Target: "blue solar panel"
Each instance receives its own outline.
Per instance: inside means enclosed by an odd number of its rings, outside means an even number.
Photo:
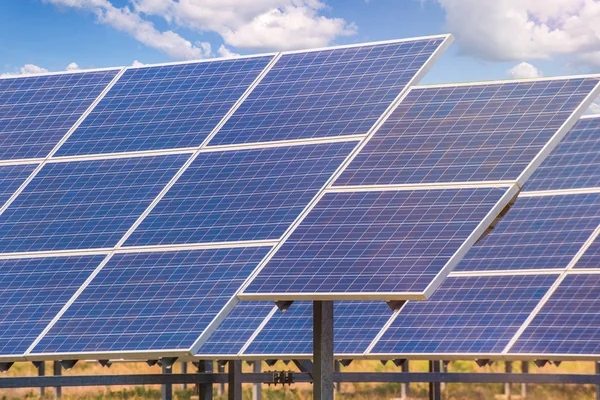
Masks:
[[[30,165],[18,165],[0,166],[0,208],[10,198],[25,180],[26,180],[36,167],[36,165]]]
[[[198,351],[193,354],[198,356],[207,355],[235,355],[241,351],[243,347],[264,320],[272,310],[274,306],[271,302],[259,302],[252,301],[238,303],[216,330]]]
[[[583,274],[567,276],[509,351],[510,353],[527,354],[596,354],[600,354],[600,289],[600,275],[591,275]]]
[[[54,147],[106,87],[116,75],[119,70],[64,74],[32,77],[23,77],[0,80],[0,160],[25,158],[46,157]]]
[[[324,196],[243,293],[306,293],[423,292],[505,193],[504,189],[488,188],[466,189],[403,191],[382,191],[329,193]]]
[[[578,194],[536,197],[519,197],[512,208],[500,221],[493,230],[472,248],[458,265],[456,271],[473,271],[565,268],[600,223],[600,193],[594,194]]]
[[[441,36],[436,38],[412,40],[400,42],[285,54],[280,59],[209,144],[216,145],[322,137],[356,134],[366,134],[391,103],[406,87],[446,38]]]
[[[575,265],[575,268],[600,268],[600,238],[597,237],[594,241],[577,262]]]
[[[587,118],[579,120],[557,147],[535,172],[524,187],[524,191],[569,189],[596,187],[600,186],[600,117],[598,118]]]
[[[498,353],[502,351],[550,287],[557,280],[557,275],[525,275],[521,276],[453,277],[447,279],[427,301],[409,301],[400,312],[398,316],[373,348],[370,354],[409,354],[422,353],[435,354],[458,353]]]
[[[0,355],[16,355],[23,354],[48,324],[89,276],[105,256],[92,256],[51,258],[30,258],[7,260],[0,260],[0,332]]]
[[[51,250],[79,249],[114,246],[186,161],[189,155],[173,155],[167,156],[101,160],[46,164],[36,176],[0,217],[0,253]]]
[[[66,143],[60,149],[57,155],[74,155],[162,149],[199,146],[268,64],[272,56],[236,59],[130,69],[125,73]]]
[[[150,214],[128,239],[126,245],[172,244],[273,239],[279,238],[323,186],[356,145],[355,141],[338,143],[233,151],[203,153],[196,159]]]
[[[253,341],[243,355],[261,354],[276,355],[303,355],[312,354],[313,350],[312,309],[312,302],[300,301],[295,303],[285,312],[277,312],[269,321]],[[334,345],[336,354],[363,354],[392,315],[390,308],[383,301],[348,301],[346,302],[336,302],[334,312]]]
[[[144,350],[189,349],[270,249],[269,247],[119,254],[113,257],[34,349],[33,353],[51,353]]]
[[[598,83],[598,78],[589,78],[478,85],[463,85],[413,89],[335,183],[336,185],[401,184],[497,180],[516,180],[539,152]]]

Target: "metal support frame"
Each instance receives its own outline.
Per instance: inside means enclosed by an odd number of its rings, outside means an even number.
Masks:
[[[334,400],[334,333],[333,326],[334,306],[333,301],[313,301],[313,400]]]
[[[597,375],[600,375],[600,362],[595,362],[595,371]],[[598,385],[596,385],[596,400],[600,400],[600,384]]]
[[[213,387],[212,383],[201,383],[197,385],[197,389],[199,400],[213,400]],[[197,372],[200,374],[212,374],[213,370],[213,362],[209,360],[201,360],[196,363],[198,370]]]
[[[406,382],[401,384],[401,398],[402,400],[406,400],[410,395],[410,383]],[[401,365],[402,373],[408,373],[409,371],[409,361],[407,360]]]
[[[339,361],[334,361],[334,371],[335,373],[339,373],[340,372],[340,368],[341,366]],[[335,381],[335,392],[337,393],[341,393],[341,382],[337,381],[336,383]]]
[[[252,400],[262,400],[262,383],[256,383],[253,385],[252,394]],[[253,372],[256,373],[261,373],[261,361],[258,360],[253,363]]]
[[[228,363],[228,400],[242,400],[242,361],[238,360],[230,360]]]
[[[505,394],[507,400],[511,400],[512,396],[512,384],[510,383],[505,383],[504,388],[504,396]],[[512,362],[510,361],[506,361],[505,364],[505,372],[508,373],[512,373]]]
[[[527,395],[527,383],[525,382],[524,381],[521,385],[521,397],[522,399],[526,399]],[[528,374],[529,372],[529,362],[527,361],[523,361],[522,364],[522,368],[521,372],[524,374]]]
[[[220,383],[218,386],[217,391],[217,395],[219,396],[223,396],[225,391],[225,385],[224,383]],[[220,373],[225,373],[225,364],[224,364],[217,362],[217,371]]]
[[[54,361],[53,364],[53,372],[54,376],[61,376],[62,374],[62,366],[60,362],[61,361]],[[60,385],[56,385],[55,388],[56,398],[59,399],[62,397],[62,386]]]
[[[434,381],[432,380],[429,384],[429,400],[441,400],[441,381]],[[429,361],[429,369],[432,374],[441,374],[441,361]]]
[[[45,362],[41,361],[37,367],[38,371],[38,376],[45,376]],[[45,387],[41,386],[43,387],[40,387],[40,397],[44,397],[45,395]]]
[[[187,362],[183,361],[181,363],[181,372],[182,374],[186,374],[188,373],[187,368]],[[182,386],[182,389],[185,390],[187,389],[187,385],[185,382]]]
[[[172,400],[173,398],[173,388],[171,383],[164,383],[162,386],[162,400]],[[172,374],[172,367],[166,363],[161,366],[162,370],[162,374]]]

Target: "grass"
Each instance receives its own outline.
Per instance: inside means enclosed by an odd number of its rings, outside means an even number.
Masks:
[[[161,387],[156,385],[133,387],[63,387],[63,400],[124,400],[161,399]],[[551,399],[556,400],[590,400],[595,398],[595,387],[588,385],[527,385],[528,399],[533,400]],[[371,384],[367,383],[343,383],[341,387],[341,392],[336,395],[336,400],[370,400],[400,398],[400,384],[394,383]],[[503,384],[462,384],[455,383],[446,385],[443,389],[443,400],[483,400],[494,399],[503,392]],[[71,371],[63,371],[63,375],[131,374],[160,373],[159,366],[149,367],[144,363],[117,363],[108,368],[103,368],[97,363],[79,362]],[[263,400],[311,400],[312,385],[303,383],[284,387],[263,385]],[[594,373],[595,369],[593,362],[566,362],[557,367],[549,365],[540,369],[530,363],[530,373],[572,373],[589,374]],[[504,364],[500,362],[488,367],[480,368],[472,361],[454,361],[449,366],[449,372],[504,372]],[[341,370],[350,372],[371,371],[399,372],[392,362],[385,365],[375,361],[358,361]],[[42,399],[37,389],[0,390],[0,400],[33,399]],[[31,376],[38,374],[31,363],[16,363],[5,376]],[[427,399],[428,385],[415,383],[410,385],[411,399]],[[190,385],[187,390],[183,390],[181,385],[174,385],[174,398],[181,400],[191,400],[193,394]],[[280,362],[270,368],[263,364],[263,370],[296,370],[293,365]],[[427,362],[411,362],[411,371],[427,371]],[[252,385],[244,385],[244,400],[252,400]],[[215,400],[226,400],[226,395],[219,395],[217,385],[214,385]],[[47,388],[45,399],[54,399],[54,388]],[[513,394],[519,394],[521,385],[513,385]],[[514,372],[520,372],[520,363],[514,363]],[[244,372],[251,372],[251,367],[244,365]],[[51,372],[51,363],[46,363],[46,370]],[[174,373],[180,372],[180,365],[176,364]],[[193,368],[190,364],[189,371]]]

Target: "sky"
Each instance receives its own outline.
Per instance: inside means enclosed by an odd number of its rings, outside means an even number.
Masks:
[[[158,63],[305,48],[452,33],[456,40],[421,83],[439,83],[600,73],[600,0],[0,0],[0,75]],[[593,108],[600,113],[600,99]]]

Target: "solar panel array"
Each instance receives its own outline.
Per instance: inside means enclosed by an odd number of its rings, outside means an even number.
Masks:
[[[408,89],[452,39],[444,36],[221,60],[0,80],[0,106],[10,110],[6,125],[7,156],[0,160],[0,291],[9,301],[2,305],[0,360],[126,356],[140,358],[190,354],[227,357],[311,353],[310,303],[297,301],[284,316],[267,303],[237,301],[241,298],[277,298],[282,293],[291,298],[428,298],[517,193],[518,189],[572,124],[592,94],[600,89],[598,76]],[[381,301],[354,301],[336,304],[337,354],[371,353],[383,325],[391,323],[387,306]],[[500,295],[516,286],[523,299],[532,287],[543,293],[546,285],[525,276],[506,287],[493,279],[481,284]],[[525,312],[523,302],[514,302],[508,321],[517,321]],[[581,216],[590,205],[584,200],[570,211],[581,218],[576,222],[590,229]],[[21,134],[29,139],[25,147],[13,138]]]
[[[236,294],[284,234],[376,124],[412,83],[421,78],[431,63],[451,42],[449,35],[221,60],[4,79],[0,80],[2,148],[5,155],[0,157],[0,260],[3,298],[9,298],[0,317],[2,349],[0,358],[98,355],[184,354],[207,343],[210,330],[234,307]]]

